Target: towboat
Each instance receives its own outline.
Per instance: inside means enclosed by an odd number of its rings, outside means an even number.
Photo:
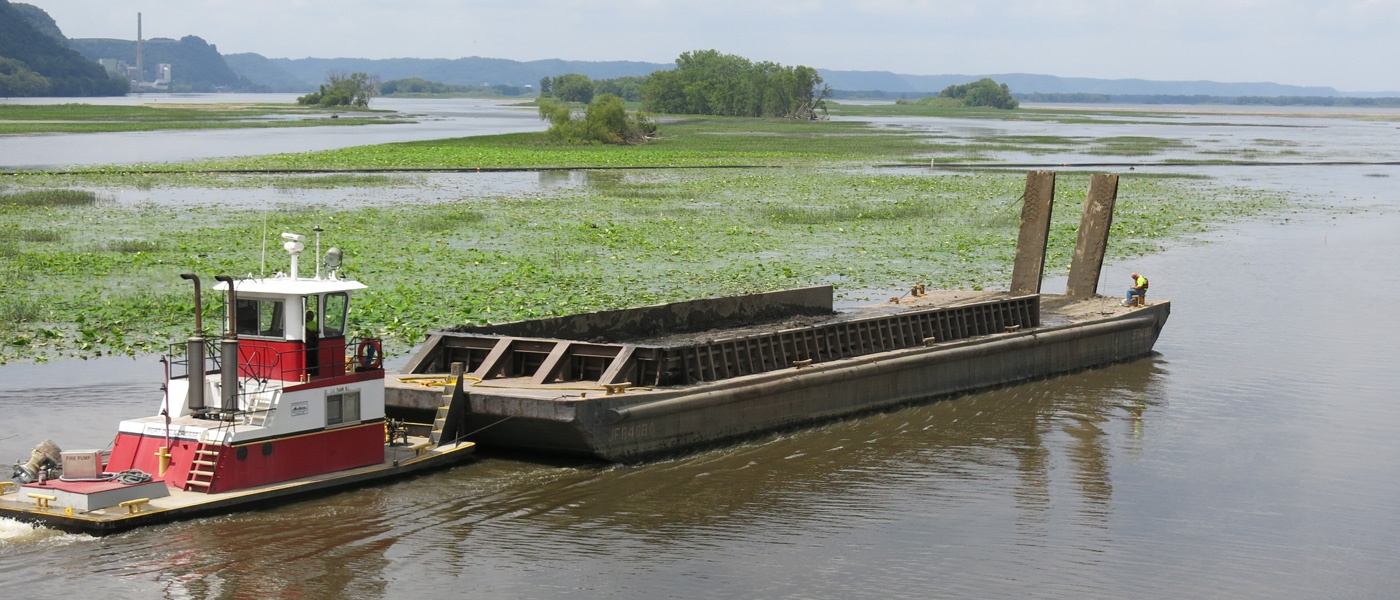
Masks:
[[[155,414],[121,421],[109,450],[63,451],[50,440],[38,444],[25,464],[16,464],[14,480],[0,482],[0,516],[66,530],[100,534],[285,500],[289,497],[377,481],[450,464],[471,455],[474,444],[431,427],[415,427],[386,417],[382,345],[379,339],[347,337],[352,297],[367,285],[338,276],[342,253],[333,247],[318,259],[314,277],[300,277],[297,260],[305,247],[305,236],[285,232],[283,248],[290,254],[290,271],[269,277],[235,279],[221,274],[215,289],[226,293],[225,334],[218,341],[203,337],[200,279],[194,274],[181,275],[195,287],[195,332],[161,360],[165,370],[164,395]]]

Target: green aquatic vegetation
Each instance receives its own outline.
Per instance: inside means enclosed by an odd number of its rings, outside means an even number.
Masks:
[[[36,122],[0,122],[0,135],[28,135],[40,133],[72,133],[76,134],[176,130],[285,128],[378,125],[413,122],[409,120],[387,117],[358,117],[360,118],[278,120],[270,121],[169,121],[147,122],[93,122],[71,123]]]
[[[14,105],[0,104],[0,134],[75,133],[121,132],[190,129],[266,128],[322,126],[343,126],[411,122],[405,117],[386,112],[353,111],[356,116],[346,117],[323,110],[310,110],[288,105],[259,104],[249,105],[156,105],[122,106],[77,104],[39,105]]]
[[[42,228],[34,229],[21,229],[16,232],[15,237],[21,241],[37,243],[49,243],[61,241],[64,238],[62,232],[54,229]]]
[[[0,360],[152,351],[188,332],[193,304],[179,272],[244,275],[260,271],[265,232],[307,232],[317,224],[326,228],[322,249],[337,245],[347,253],[343,272],[373,286],[356,304],[359,333],[387,336],[391,347],[408,347],[431,329],[459,324],[492,322],[830,282],[848,297],[923,282],[935,287],[996,287],[1008,277],[1025,174],[1014,172],[868,174],[811,169],[602,172],[586,186],[533,197],[475,198],[441,204],[346,208],[283,206],[269,210],[109,205],[52,208],[48,214],[16,213],[20,229],[56,228],[71,233],[64,244],[17,244],[6,261],[0,303],[44,307],[45,315],[0,322]],[[1165,240],[1203,230],[1214,223],[1283,206],[1278,197],[1237,191],[1197,179],[1123,176],[1110,256],[1150,251]],[[1052,271],[1067,266],[1088,174],[1061,174],[1049,258]],[[268,246],[268,271],[287,268],[275,239]],[[211,293],[204,306],[209,323],[219,323],[219,297]]]
[[[240,169],[355,169],[378,168],[442,168],[463,169],[661,167],[768,166],[803,165],[878,160],[897,160],[929,152],[921,134],[884,131],[861,122],[814,122],[767,119],[707,117],[663,122],[660,138],[640,146],[555,144],[542,132],[375,145],[300,154],[288,154],[202,162],[180,167],[192,170]]]
[[[154,351],[188,330],[193,303],[178,273],[247,275],[261,270],[264,230],[308,232],[316,224],[326,228],[323,249],[335,245],[347,252],[343,273],[372,285],[355,307],[362,333],[389,337],[392,347],[406,347],[435,327],[506,320],[823,283],[835,284],[846,298],[921,282],[940,287],[995,287],[1007,277],[1014,250],[1023,172],[980,172],[939,175],[925,171],[876,175],[808,169],[719,169],[715,171],[591,173],[588,186],[539,197],[498,197],[409,206],[343,208],[283,206],[264,211],[209,207],[111,206],[55,208],[47,215],[20,213],[18,228],[52,227],[73,233],[64,245],[33,245],[0,254],[0,278],[25,284],[4,285],[0,300],[49,309],[41,318],[0,321],[0,359]],[[1192,234],[1216,222],[1283,206],[1274,196],[1251,197],[1196,179],[1123,177],[1111,256],[1148,251],[1173,236]],[[1051,270],[1067,267],[1088,176],[1065,172],[1057,186],[1058,213],[1049,245]],[[269,246],[269,270],[287,269],[275,240]],[[220,298],[211,293],[204,307],[211,323],[218,323]]]
[[[37,307],[33,305],[18,299],[0,299],[0,322],[6,322],[18,324],[29,323],[38,320],[40,313]]]
[[[281,176],[273,177],[270,182],[273,187],[281,189],[332,189],[344,187],[379,187],[403,184],[407,178],[375,174],[361,174],[331,173],[331,174],[308,176]],[[242,183],[268,183],[267,178],[242,177],[238,180]]]
[[[64,189],[37,189],[24,191],[0,194],[0,206],[9,205],[24,207],[53,207],[91,205],[98,201],[97,194],[92,191]]]
[[[443,233],[460,229],[485,219],[485,215],[467,204],[443,204],[422,207],[413,220],[409,222],[409,229],[430,233]]]
[[[15,187],[78,187],[140,189],[171,188],[248,189],[264,188],[285,189],[321,189],[386,187],[413,184],[416,180],[415,176],[365,173],[290,174],[257,174],[213,173],[193,171],[151,171],[104,167],[62,172],[26,171],[9,174],[5,181]]]
[[[242,119],[272,115],[295,115],[326,114],[326,111],[305,109],[289,104],[182,104],[109,105],[74,103],[25,105],[17,104],[0,104],[0,120],[13,121],[129,121],[214,120]]]
[[[1166,138],[1131,136],[1119,136],[1115,137],[1095,138],[1090,148],[1083,150],[1085,154],[1108,156],[1147,156],[1161,153],[1170,150],[1181,150],[1193,148],[1191,144],[1181,140]]]
[[[118,240],[112,240],[105,245],[106,250],[113,252],[132,254],[139,253],[145,253],[150,254],[160,250],[160,246],[158,242],[148,240],[134,239],[122,239]]]
[[[1260,138],[1256,138],[1250,142],[1258,146],[1276,147],[1296,147],[1300,145],[1298,142],[1287,140],[1283,140]]]

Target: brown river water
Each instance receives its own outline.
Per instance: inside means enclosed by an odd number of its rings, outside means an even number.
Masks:
[[[489,454],[451,470],[268,509],[167,525],[103,538],[58,533],[0,520],[0,587],[22,597],[315,598],[448,597],[493,598],[1395,598],[1400,566],[1400,233],[1400,167],[1200,168],[1204,174],[1308,197],[1304,209],[1236,224],[1131,262],[1106,266],[1102,291],[1117,295],[1133,269],[1152,278],[1151,299],[1172,299],[1173,313],[1151,358],[825,424],[638,465],[550,463]],[[0,366],[0,459],[17,458],[44,436],[76,449],[94,432],[105,443],[118,418],[152,411],[158,403],[159,365],[145,358]],[[1370,144],[1394,161],[1394,122],[1335,122],[1287,132],[1342,154]]]

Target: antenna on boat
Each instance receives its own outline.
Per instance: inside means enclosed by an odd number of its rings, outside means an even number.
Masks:
[[[290,275],[291,279],[295,280],[299,278],[298,267],[298,262],[299,254],[303,251],[305,238],[301,235],[293,233],[285,232],[280,235],[283,239],[287,240],[283,245],[284,250],[288,252],[290,256]]]
[[[320,235],[323,230],[322,226],[316,225],[313,230],[316,234],[315,249],[315,256],[317,257],[315,279],[320,280],[321,278],[321,272],[322,262],[320,259],[321,255],[320,246]]]
[[[262,253],[260,271],[260,278],[265,278],[266,264],[267,229],[267,213],[264,209],[263,220],[262,245]]]

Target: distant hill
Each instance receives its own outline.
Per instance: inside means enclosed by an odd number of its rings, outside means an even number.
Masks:
[[[625,61],[602,62],[568,61],[555,59],[524,62],[505,59],[473,57],[454,59],[265,58],[253,54],[240,55],[235,70],[248,79],[285,91],[311,90],[332,71],[365,72],[386,80],[416,77],[444,83],[462,85],[504,84],[537,86],[540,78],[578,72],[595,80],[627,76],[644,76],[656,71],[673,69],[675,64]],[[1205,81],[1155,81],[1140,79],[1111,79],[1079,78],[1017,73],[991,74],[908,75],[884,71],[840,71],[819,69],[819,73],[833,90],[878,92],[894,97],[934,94],[951,85],[962,85],[987,77],[1007,84],[1015,94],[1097,94],[1111,96],[1309,97],[1362,96],[1384,96],[1388,93],[1344,93],[1330,87],[1286,85],[1266,82],[1240,83]],[[272,78],[273,67],[305,85],[294,89],[288,80]]]
[[[263,87],[272,92],[308,92],[316,90],[324,78],[311,82],[305,81],[292,75],[275,62],[255,53],[240,53],[236,54],[224,55],[224,61],[233,71],[256,86]]]
[[[33,27],[41,33],[60,41],[66,42],[66,38],[62,33],[55,20],[44,10],[32,5],[19,3],[11,3],[12,8]]]
[[[143,41],[143,64],[150,75],[155,65],[162,63],[170,64],[173,76],[169,91],[176,92],[258,91],[266,91],[234,72],[217,51],[217,47],[196,36],[190,35],[177,40],[165,38],[156,38]],[[107,58],[114,58],[134,65],[136,61],[136,43],[132,40],[91,38],[69,40],[70,46],[92,61]]]
[[[961,85],[987,77],[1006,84],[1016,94],[1093,94],[1119,96],[1304,97],[1324,97],[1343,96],[1368,97],[1400,95],[1395,92],[1348,93],[1341,92],[1332,87],[1296,86],[1265,82],[1251,83],[1232,83],[1208,81],[1155,81],[1140,79],[1107,79],[1062,77],[1019,73],[966,75],[902,75],[889,72],[863,71],[832,71],[819,69],[819,73],[834,90],[855,91],[878,91],[898,95],[935,94],[950,85]]]
[[[505,59],[468,57],[456,59],[426,59],[414,58],[380,59],[338,58],[266,59],[296,79],[309,83],[312,88],[324,81],[329,73],[334,71],[361,72],[379,76],[382,81],[415,77],[438,82],[460,85],[490,85],[501,84],[538,87],[539,79],[570,73],[579,73],[594,79],[608,79],[625,76],[644,76],[658,70],[672,69],[675,65],[627,61],[593,62],[552,59],[524,62]],[[251,71],[240,71],[250,79],[255,79]]]
[[[0,96],[105,96],[126,94],[127,81],[111,78],[102,66],[88,60],[63,44],[61,34],[53,20],[42,10],[28,5],[17,7],[4,0],[0,0]]]

